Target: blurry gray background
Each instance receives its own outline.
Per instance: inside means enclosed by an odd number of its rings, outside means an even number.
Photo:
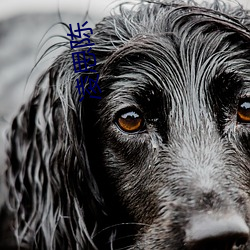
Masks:
[[[5,138],[6,130],[10,125],[13,117],[22,103],[27,99],[38,77],[45,70],[60,51],[49,54],[32,73],[28,80],[28,76],[40,55],[51,45],[61,40],[54,38],[49,40],[39,51],[39,43],[43,44],[48,38],[56,34],[66,35],[66,31],[59,26],[51,27],[56,23],[60,21],[59,14],[60,12],[62,21],[68,24],[82,23],[84,21],[89,21],[89,27],[93,27],[95,23],[101,20],[104,16],[108,14],[112,7],[123,1],[113,0],[45,0],[41,1],[37,0],[0,0],[0,95],[0,175],[4,168],[4,152],[6,144]],[[250,9],[250,0],[242,0],[238,2],[243,4],[245,8]],[[233,4],[237,4],[237,1],[231,0],[224,0]],[[88,16],[85,15],[88,10]]]

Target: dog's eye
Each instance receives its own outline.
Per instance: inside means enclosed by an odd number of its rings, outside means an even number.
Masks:
[[[237,121],[239,122],[246,123],[250,123],[250,98],[245,98],[241,100],[240,101],[238,106],[237,117]]]
[[[127,111],[129,112],[124,112],[119,115],[117,120],[117,124],[123,131],[131,133],[136,132],[140,130],[144,127],[144,120],[140,114],[134,111]]]

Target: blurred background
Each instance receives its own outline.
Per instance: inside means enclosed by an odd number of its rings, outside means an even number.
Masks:
[[[56,57],[60,53],[60,49],[46,56],[38,66],[31,72],[39,57],[44,53],[47,48],[60,40],[60,38],[53,37],[53,35],[60,35],[65,36],[67,31],[59,25],[53,25],[61,21],[70,24],[82,23],[87,20],[89,22],[88,27],[92,27],[105,16],[109,14],[111,8],[125,0],[44,0],[40,1],[36,0],[0,0],[0,97],[0,174],[3,172],[5,159],[4,154],[6,143],[6,130],[10,125],[14,114],[18,112],[20,105],[27,99],[35,84],[37,79]],[[224,0],[234,5],[241,4],[246,8],[250,10],[250,0]]]

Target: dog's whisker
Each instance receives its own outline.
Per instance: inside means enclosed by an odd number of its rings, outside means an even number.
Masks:
[[[112,225],[102,229],[95,234],[94,233],[93,238],[106,231],[109,230],[118,229],[116,228],[131,226],[149,226],[149,224],[142,223],[128,222],[126,223],[120,223]]]

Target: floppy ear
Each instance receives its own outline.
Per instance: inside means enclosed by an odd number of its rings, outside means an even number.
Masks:
[[[89,162],[86,135],[90,132],[86,121],[90,118],[86,113],[95,115],[98,100],[87,96],[80,102],[81,97],[76,87],[78,77],[93,76],[93,72],[74,73],[72,58],[72,50],[67,50],[62,54],[41,78],[38,82],[31,98],[26,104],[22,106],[19,113],[14,119],[8,136],[9,142],[6,177],[6,181],[8,189],[8,198],[6,202],[6,213],[10,214],[11,222],[6,218],[7,224],[12,225],[11,232],[15,237],[15,244],[22,248],[47,249],[96,249],[92,239],[98,223],[100,229],[102,221],[108,220],[104,211],[104,202],[93,174],[92,167]],[[113,17],[107,18],[97,25],[90,40],[95,44],[90,52],[96,56],[96,66],[92,68],[100,74],[99,85],[103,94],[101,83],[102,71],[108,58],[130,37],[122,16],[118,15],[115,22]],[[14,242],[6,239],[5,249]],[[121,27],[117,35],[116,23]],[[89,48],[81,48],[77,51],[87,50]],[[1,235],[4,240],[6,231]]]
[[[91,236],[96,225],[95,218],[86,225],[85,217],[97,218],[98,205],[101,208],[102,202],[96,182],[91,173],[85,142],[85,117],[84,110],[85,100],[79,103],[79,95],[75,90],[75,83],[71,82],[70,73],[65,72],[66,67],[55,63],[39,81],[29,102],[22,106],[20,111],[13,121],[12,127],[9,136],[10,146],[8,150],[8,155],[6,176],[7,184],[9,190],[8,201],[6,205],[13,218],[13,232],[18,246],[29,249],[33,247],[37,249],[95,249]]]

